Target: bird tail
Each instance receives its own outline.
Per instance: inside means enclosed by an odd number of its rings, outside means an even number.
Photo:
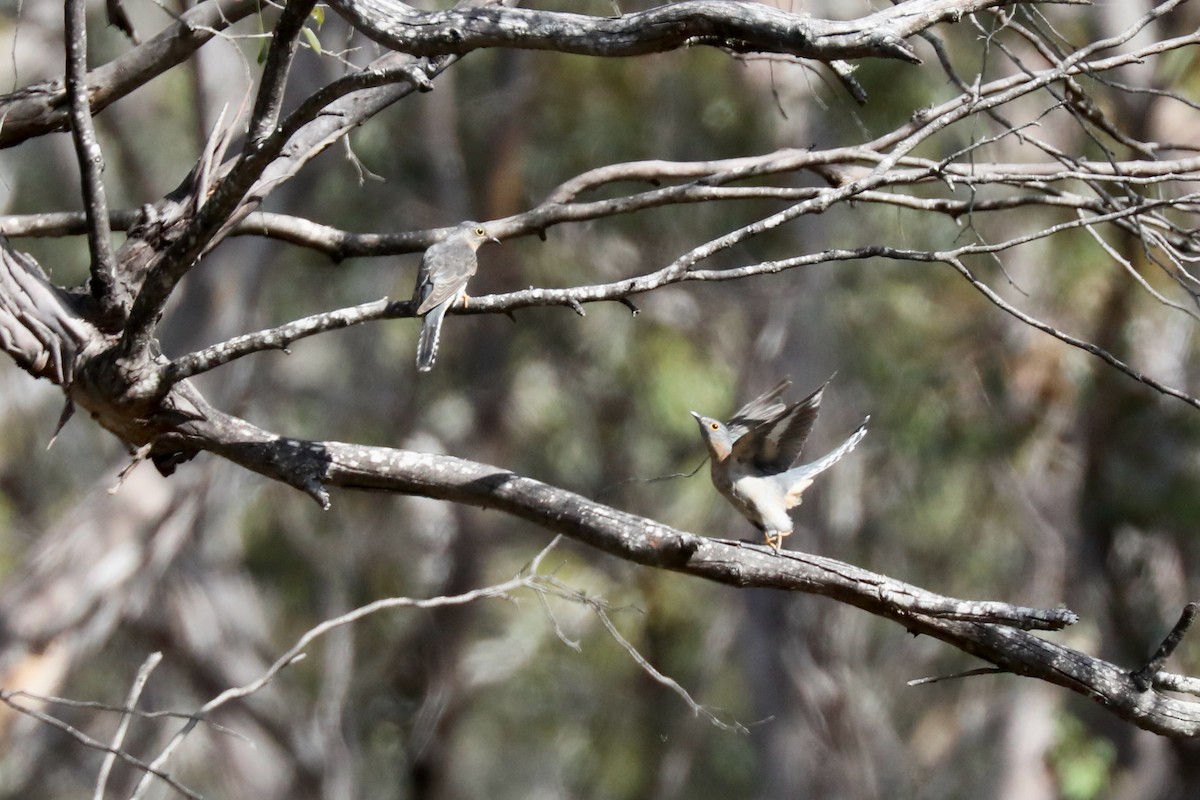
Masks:
[[[779,476],[786,487],[787,496],[786,505],[791,508],[799,504],[801,493],[811,485],[813,478],[831,467],[852,451],[866,435],[869,415],[858,428],[839,446],[818,460],[783,473]]]
[[[442,323],[448,307],[449,303],[442,303],[435,306],[424,316],[417,349],[416,364],[419,371],[424,372],[431,370],[436,359],[440,338]]]

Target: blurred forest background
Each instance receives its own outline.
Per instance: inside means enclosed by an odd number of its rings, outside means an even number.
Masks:
[[[952,596],[1074,608],[1083,620],[1056,639],[1131,668],[1143,662],[1197,590],[1200,413],[1001,313],[949,267],[875,260],[823,264],[743,281],[673,285],[634,299],[638,315],[618,303],[588,305],[586,318],[559,307],[447,318],[438,365],[428,376],[414,372],[415,320],[372,323],[241,360],[196,379],[214,404],[285,434],[443,452],[505,467],[691,532],[758,539],[700,473],[668,481],[629,481],[691,471],[705,455],[688,410],[720,416],[789,375],[797,398],[834,374],[808,453],[822,453],[871,413],[867,440],[808,492],[789,546],[834,557]],[[970,657],[855,609],[813,596],[733,589],[630,564],[567,541],[546,558],[561,581],[608,602],[620,633],[718,716],[749,726],[748,736],[716,728],[643,671],[585,606],[551,600],[553,614],[580,651],[566,647],[532,593],[437,610],[394,609],[332,632],[264,690],[217,715],[226,731],[198,728],[173,762],[172,774],[207,797],[304,798],[1143,798],[1195,797],[1200,790],[1197,745],[1146,734],[1062,689],[1004,674],[907,687],[907,680],[979,667]],[[189,712],[225,688],[248,682],[319,621],[381,597],[451,595],[511,578],[550,540],[546,531],[503,514],[422,499],[336,492],[329,513],[295,491],[204,454],[166,480],[143,464],[110,494],[129,458],[111,435],[79,417],[45,450],[63,403],[58,389],[8,365],[0,370],[0,589],[5,654],[24,648],[4,687],[119,706],[149,652],[164,652],[140,706]],[[869,140],[955,93],[929,44],[913,39],[924,65],[864,60],[855,74],[870,98],[860,107],[824,68],[697,49],[633,59],[598,59],[532,52],[480,51],[363,127],[271,196],[266,207],[355,231],[405,231],[520,213],[579,171],[619,161],[712,159]],[[1194,395],[1199,390],[1193,317],[1159,303],[1081,230],[972,263],[1013,304]],[[186,280],[167,317],[162,349],[172,355],[318,311],[411,293],[419,255],[333,262],[317,253],[257,237],[238,237],[220,247]],[[132,209],[173,189],[191,167],[221,109],[253,90],[269,9],[97,117],[112,208]],[[607,281],[666,265],[684,251],[778,207],[759,201],[651,209],[483,248],[471,294]],[[835,246],[945,247],[1050,224],[1046,209],[955,221],[865,203],[798,220],[717,257],[721,265],[757,262]],[[91,791],[102,756],[48,726],[5,710],[0,717],[0,798],[67,798]],[[0,152],[0,214],[79,209],[78,168],[66,133]],[[8,0],[0,5],[3,92],[61,74],[62,4]],[[1106,111],[1142,140],[1200,144],[1195,111],[1156,95],[1107,92]],[[345,71],[337,53],[362,64],[380,51],[328,13],[317,33],[324,52],[301,51],[290,91],[309,92]],[[987,16],[936,29],[962,74],[990,79],[1014,68],[996,50],[1005,33]],[[1138,1],[1043,9],[1068,42],[1114,34],[1149,7]],[[1200,99],[1194,48],[1127,69],[1119,79]],[[87,244],[82,236],[19,241],[63,284],[87,278]],[[44,709],[102,741],[110,739],[119,715],[58,705]],[[93,2],[88,15],[94,64],[130,46]],[[1082,128],[1048,114],[1038,132],[1072,154],[1094,151]],[[126,749],[151,754],[178,723],[154,719],[133,724]],[[178,4],[125,0],[135,26],[149,36]],[[1162,39],[1197,27],[1194,8],[1167,16],[1145,34]],[[809,1],[795,7],[818,16],[863,15],[872,4]],[[127,794],[139,774],[118,764],[109,789]],[[1173,668],[1200,671],[1200,652],[1185,642]],[[988,153],[993,160],[1023,160],[1012,139]],[[607,15],[609,3],[593,0],[572,9]],[[958,130],[960,148],[985,131]],[[1151,274],[1158,291],[1181,293]]]

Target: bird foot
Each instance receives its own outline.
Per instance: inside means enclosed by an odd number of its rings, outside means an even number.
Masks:
[[[781,551],[783,540],[787,536],[791,535],[792,531],[777,531],[773,533],[765,533],[766,544],[771,547],[775,554],[779,554]]]

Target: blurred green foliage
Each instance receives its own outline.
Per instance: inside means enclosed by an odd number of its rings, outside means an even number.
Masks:
[[[1105,791],[1111,785],[1116,754],[1113,744],[1100,737],[1089,735],[1086,728],[1075,718],[1064,715],[1059,722],[1058,742],[1051,755],[1051,763],[1064,800],[1090,800],[1105,796]]]

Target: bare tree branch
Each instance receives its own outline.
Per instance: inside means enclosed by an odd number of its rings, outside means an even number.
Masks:
[[[103,182],[104,160],[92,120],[86,79],[87,69],[87,49],[86,10],[84,0],[65,0],[64,38],[66,43],[66,89],[70,113],[72,138],[80,171],[81,188],[88,225],[88,241],[91,258],[91,294],[99,302],[103,315],[116,325],[121,321],[115,317],[119,309],[116,293],[117,282],[115,257],[111,239],[107,198]]]
[[[36,377],[44,377],[65,388],[70,386],[75,377],[76,357],[98,337],[92,327],[78,318],[76,311],[68,306],[66,293],[52,285],[32,258],[13,249],[7,240],[0,235],[0,346],[20,367]]]
[[[0,688],[0,702],[16,711],[39,721],[64,733],[85,747],[103,752],[121,760],[151,777],[163,782],[180,794],[192,800],[202,800],[202,796],[182,784],[166,772],[144,762],[121,749],[106,744],[86,734],[62,720],[16,702],[13,693]]]
[[[292,342],[316,334],[351,326],[364,321],[385,318],[389,305],[386,298],[351,308],[322,313],[296,320],[275,328],[241,336],[174,360],[167,366],[163,379],[166,384],[173,384],[179,381],[210,370],[241,357],[266,350],[286,350]]]
[[[769,5],[728,0],[690,0],[614,17],[597,17],[571,13],[491,6],[422,12],[398,0],[333,0],[329,5],[363,33],[390,49],[420,56],[463,55],[477,49],[501,47],[544,50],[602,57],[630,57],[704,44],[737,53],[777,53],[824,61],[870,57],[885,57],[920,63],[905,39],[942,21],[959,19],[962,15],[1013,4],[1013,0],[917,0],[881,10],[854,21],[832,21],[786,12]]]
[[[608,633],[635,661],[641,668],[657,682],[673,691],[685,701],[695,715],[705,717],[714,725],[729,732],[743,734],[748,733],[748,729],[739,723],[726,723],[711,711],[695,701],[687,691],[674,679],[655,668],[620,632],[610,617],[606,605],[598,600],[576,593],[572,599],[586,603],[598,617]]]
[[[1099,346],[1070,335],[1019,310],[974,276],[961,260],[966,256],[1001,252],[1079,226],[1091,231],[1097,223],[1110,222],[1129,226],[1127,219],[1170,206],[1179,207],[1200,198],[1190,196],[1171,200],[1152,201],[1096,216],[1079,218],[996,244],[963,246],[949,251],[932,252],[873,246],[849,250],[831,250],[788,259],[733,268],[679,272],[673,265],[648,274],[600,285],[556,289],[534,289],[474,298],[468,309],[455,309],[455,313],[510,313],[519,308],[543,305],[562,305],[580,311],[583,303],[617,301],[685,280],[727,281],[842,260],[884,258],[948,264],[958,271],[993,304],[1028,325],[1095,356],[1129,376],[1162,393],[1200,408],[1200,400],[1138,371]],[[370,321],[412,316],[416,312],[407,301],[388,304],[381,301],[315,315],[276,328],[243,336],[176,360],[168,369],[166,380],[172,383],[252,353],[283,348],[301,338]],[[489,224],[489,230],[521,229],[533,225],[524,214]],[[1026,204],[1019,198],[1007,198],[991,204],[984,200],[973,204],[979,212]],[[968,212],[965,203],[917,204],[951,214]],[[865,192],[855,198],[885,203],[897,196],[881,192]],[[1184,312],[1188,311],[1151,290],[1152,295]],[[537,208],[529,214],[540,223],[544,220]],[[345,244],[347,237],[336,233],[332,237]],[[1047,198],[1031,198],[1029,204],[1039,204]],[[1062,197],[1066,207],[1080,205]]]
[[[135,709],[142,692],[152,673],[162,660],[162,653],[156,651],[149,656],[139,669],[127,698],[124,712],[117,730],[110,745],[112,749],[105,755],[96,783],[93,800],[103,800],[108,778],[117,757],[116,753],[122,746],[130,724],[133,718],[132,713]]]
[[[10,215],[0,216],[0,234],[10,238],[35,237],[56,237],[86,234],[88,229],[87,216],[85,212],[48,212],[46,213]],[[119,210],[110,212],[109,217],[110,230],[125,231],[132,227],[141,212],[132,210]]]
[[[317,0],[288,0],[275,27],[260,81],[255,105],[248,128],[249,132],[243,154],[245,156],[262,145],[273,132],[278,121],[289,72],[298,44],[298,38],[315,5]]]
[[[1174,652],[1194,622],[1197,612],[1200,608],[1200,604],[1192,602],[1186,605],[1181,613],[1180,619],[1164,639],[1160,646],[1143,667],[1132,673],[1131,677],[1135,685],[1146,691],[1152,686],[1154,677],[1160,673],[1165,662]]]
[[[1067,610],[1032,610],[997,604],[953,600],[831,559],[788,551],[777,557],[765,547],[696,536],[597,503],[501,469],[455,458],[331,442],[321,443],[279,438],[236,419],[189,425],[188,441],[251,469],[314,494],[314,485],[410,493],[501,510],[636,563],[672,570],[740,587],[769,587],[824,595],[896,621],[915,633],[926,633],[1011,672],[1061,685],[1090,698],[1137,726],[1164,734],[1190,736],[1200,733],[1200,705],[1137,690],[1127,670],[1024,632],[1018,627],[1068,624],[1076,617]]]
[[[991,302],[1015,318],[1074,347],[1093,355],[1128,376],[1167,396],[1173,397],[1195,408],[1200,409],[1200,399],[1178,389],[1168,386],[1132,367],[1111,353],[1095,344],[1070,335],[1021,311],[1001,298],[998,294],[975,276],[958,257],[945,260]]]

